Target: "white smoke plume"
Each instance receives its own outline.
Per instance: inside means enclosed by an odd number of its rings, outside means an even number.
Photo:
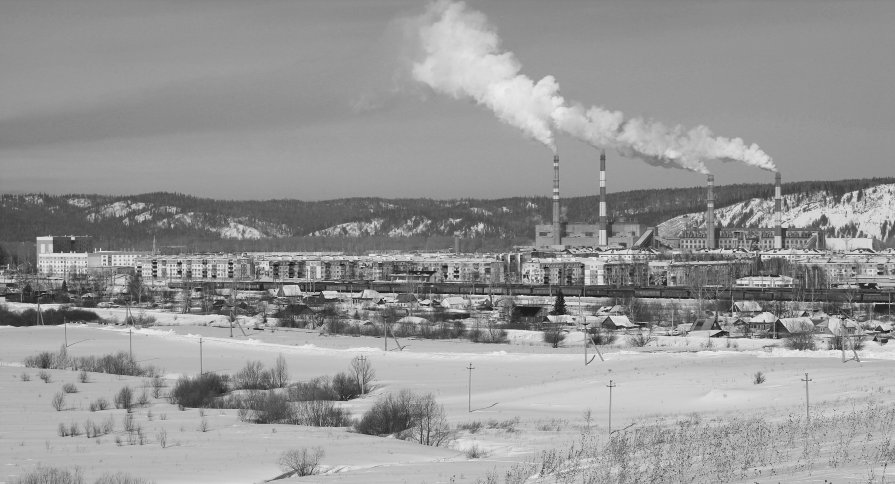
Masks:
[[[521,64],[511,52],[501,51],[499,37],[481,12],[468,10],[462,2],[439,1],[429,5],[425,14],[419,20],[417,34],[422,47],[423,59],[412,65],[413,78],[439,92],[458,99],[469,98],[491,110],[498,118],[555,151],[555,146],[552,128],[553,112],[565,102],[558,94],[559,86],[551,75],[536,82],[520,73]]]
[[[624,156],[639,158],[652,165],[708,173],[705,160],[735,161],[771,171],[777,171],[772,159],[755,144],[748,145],[740,138],[717,137],[704,125],[687,130],[679,125],[670,128],[659,122],[637,118],[626,119],[623,113],[598,107],[585,108],[578,104],[568,105],[559,93],[559,85],[551,75],[536,82],[521,73],[521,64],[512,52],[502,51],[497,33],[481,12],[468,9],[463,2],[441,0],[430,4],[425,13],[413,23],[422,51],[422,59],[412,64],[412,78],[439,92],[458,99],[469,98],[490,109],[501,120],[521,130],[528,136],[546,145],[555,152],[554,129],[600,148],[612,148]]]

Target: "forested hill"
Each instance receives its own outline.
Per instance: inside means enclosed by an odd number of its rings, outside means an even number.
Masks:
[[[209,248],[223,247],[220,242],[252,241],[256,248],[289,250],[288,241],[315,239],[324,240],[373,238],[386,241],[381,248],[389,248],[387,240],[396,240],[395,248],[401,247],[399,240],[409,238],[448,238],[456,234],[471,238],[502,240],[507,245],[533,239],[534,225],[551,221],[550,197],[518,197],[498,199],[455,199],[451,200],[356,198],[312,202],[296,200],[234,201],[199,198],[182,194],[161,192],[124,196],[78,194],[62,195],[35,194],[3,195],[0,199],[0,242],[33,242],[38,235],[90,234],[104,248],[149,248],[154,238],[162,245],[207,243]],[[647,225],[657,225],[672,218],[705,210],[705,188],[700,186],[689,188],[639,190],[608,194],[611,219],[636,219]],[[784,194],[805,194],[820,193],[833,198],[874,186],[895,183],[895,177],[851,180],[789,183],[783,186]],[[739,184],[716,187],[716,206],[720,208],[752,200],[773,197],[773,186],[769,184]],[[596,218],[597,196],[567,198],[563,202],[566,220],[593,223]],[[280,241],[273,245],[264,241]]]

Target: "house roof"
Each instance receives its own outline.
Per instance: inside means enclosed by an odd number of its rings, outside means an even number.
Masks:
[[[773,313],[767,312],[763,312],[749,319],[749,323],[772,323],[778,319]]]
[[[733,310],[740,312],[758,312],[762,311],[762,306],[755,301],[736,301],[733,305]]]
[[[292,297],[301,296],[303,293],[298,285],[282,285],[277,291],[276,297]]]
[[[614,314],[598,317],[598,323],[602,326],[609,326],[617,328],[637,328],[638,326],[629,320],[627,316],[621,315]]]
[[[720,330],[721,328],[719,323],[717,319],[713,316],[714,317],[709,317],[695,323],[691,329],[691,331],[703,331]]]
[[[812,320],[806,317],[797,317],[793,318],[782,318],[778,320],[778,324],[782,325],[788,333],[807,333],[814,332],[815,326]]]
[[[415,295],[410,293],[405,293],[401,294],[398,294],[396,298],[396,302],[401,303],[412,303],[417,301],[417,299]]]

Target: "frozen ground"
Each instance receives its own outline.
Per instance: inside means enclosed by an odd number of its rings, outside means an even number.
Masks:
[[[712,340],[663,336],[645,349],[626,348],[623,341],[602,351],[604,359],[584,366],[580,334],[571,333],[564,348],[552,349],[525,332],[511,334],[514,345],[488,345],[457,341],[401,340],[406,349],[384,351],[382,338],[326,336],[306,330],[242,331],[207,325],[207,317],[192,316],[190,323],[135,330],[112,326],[68,325],[67,336],[72,356],[95,355],[128,350],[131,341],[136,359],[161,368],[168,379],[200,371],[199,341],[202,337],[202,366],[205,371],[235,372],[251,359],[271,366],[279,353],[286,357],[293,381],[344,371],[354,355],[365,354],[376,370],[378,389],[371,395],[344,405],[357,417],[381,394],[406,388],[435,394],[453,424],[521,419],[516,432],[488,429],[474,434],[461,432],[451,448],[429,448],[393,439],[362,436],[340,428],[331,429],[242,423],[234,410],[207,410],[208,432],[199,431],[200,414],[196,409],[179,410],[162,399],[152,399],[151,407],[138,409],[135,419],[147,436],[145,445],[116,445],[114,433],[97,439],[58,437],[57,425],[103,419],[112,414],[120,436],[124,410],[90,413],[86,405],[100,396],[110,399],[123,386],[143,387],[145,379],[93,374],[90,383],[78,383],[76,372],[52,371],[52,383],[40,381],[36,370],[21,367],[24,357],[44,350],[57,351],[67,332],[63,327],[0,328],[0,481],[10,479],[38,465],[80,466],[89,479],[107,471],[124,471],[160,482],[260,482],[281,474],[275,460],[285,449],[311,445],[324,446],[326,473],[302,482],[474,482],[489,471],[532,459],[539,449],[564,447],[581,433],[586,409],[592,410],[592,425],[604,433],[608,417],[608,381],[613,379],[613,428],[646,422],[661,417],[699,413],[708,418],[761,414],[777,418],[804,413],[805,388],[800,379],[810,373],[812,406],[831,408],[854,405],[868,399],[890,404],[895,345],[881,346],[869,342],[860,362],[842,363],[839,352],[796,352],[770,347],[771,340]],[[835,477],[835,482],[867,481],[868,464],[776,478],[765,482],[818,482]],[[49,400],[66,383],[76,383],[80,392],[66,396],[66,410],[56,412]],[[486,458],[469,460],[463,451],[474,443],[490,452]],[[768,381],[760,386],[751,383],[755,371],[764,371]],[[472,412],[468,412],[469,363],[472,367]],[[157,436],[167,431],[167,446],[163,449]],[[21,381],[22,372],[30,374],[31,381]],[[152,314],[159,319],[175,316]]]

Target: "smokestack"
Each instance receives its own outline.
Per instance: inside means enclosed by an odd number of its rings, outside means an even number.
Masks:
[[[706,224],[706,248],[711,249],[716,249],[715,231],[714,208],[714,175],[710,174],[707,177],[707,201]]]
[[[553,193],[552,197],[553,201],[553,231],[554,245],[561,245],[561,234],[560,211],[559,179],[559,159],[558,154],[555,154],[553,164],[554,170]]]
[[[775,206],[774,208],[775,224],[774,247],[776,249],[783,249],[782,211],[782,200],[781,179],[781,175],[778,171],[775,175],[775,197],[774,202]]]
[[[599,210],[598,225],[599,235],[598,246],[608,246],[607,228],[606,195],[606,162],[605,149],[601,153],[600,158],[599,203]]]

